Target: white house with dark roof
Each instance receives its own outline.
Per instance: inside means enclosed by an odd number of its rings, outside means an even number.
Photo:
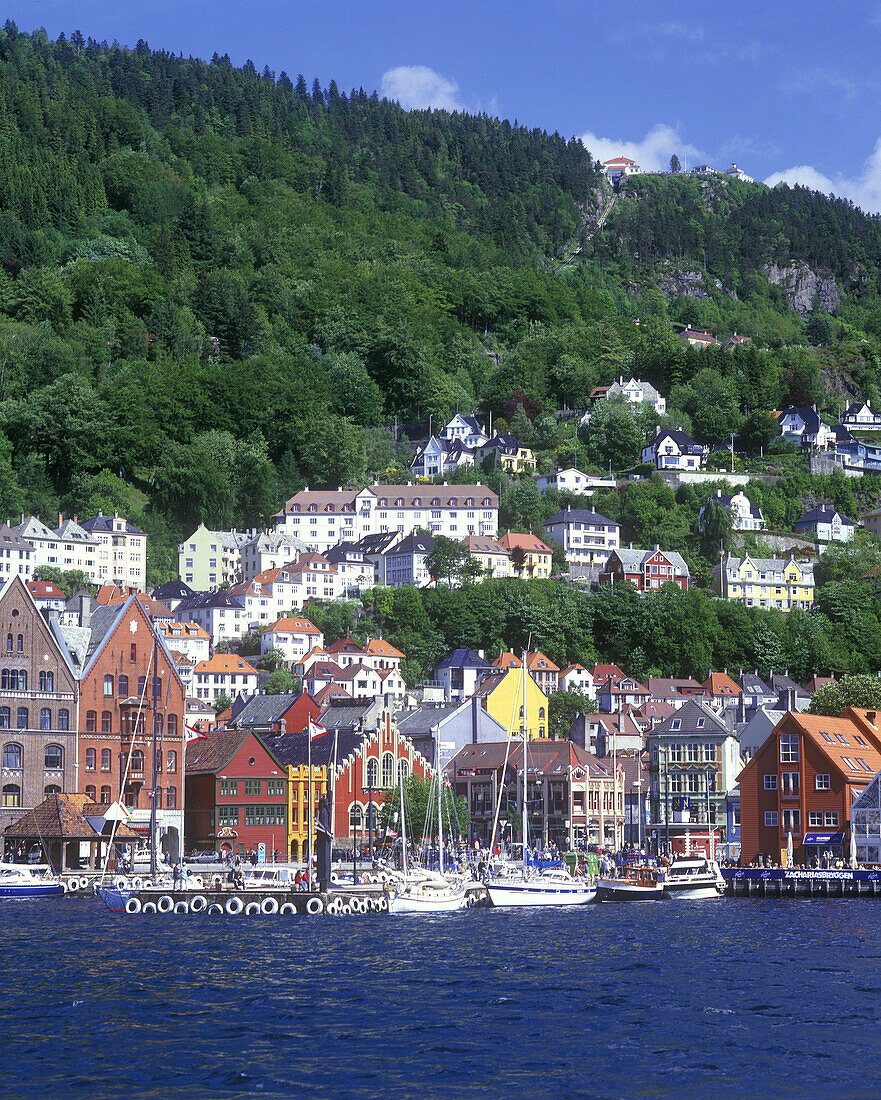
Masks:
[[[842,419],[842,423],[848,427],[860,429],[868,429],[881,427],[881,412],[874,410],[868,402],[861,401],[850,404]]]
[[[246,581],[267,570],[277,568],[297,560],[300,554],[307,552],[309,548],[302,540],[282,532],[259,532],[248,539],[241,547],[242,579]]]
[[[489,435],[473,412],[469,415],[462,414],[457,412],[439,433],[441,438],[451,442],[459,442],[464,448],[472,449],[482,446],[488,441]]]
[[[651,405],[660,416],[666,412],[666,401],[650,383],[639,380],[632,377],[625,383],[622,375],[617,382],[609,386],[605,394],[606,399],[621,394],[632,404],[640,404],[645,403]]]
[[[379,569],[380,583],[395,587],[411,584],[417,587],[425,587],[433,582],[426,563],[435,543],[434,536],[419,532],[413,532],[395,544],[383,555]]]
[[[424,445],[418,449],[411,465],[414,476],[426,478],[450,474],[462,466],[474,466],[474,451],[458,439],[448,439],[442,436],[432,435]]]
[[[619,545],[620,524],[594,511],[568,507],[548,518],[544,525],[549,539],[564,547],[568,562],[581,565],[605,562],[610,552]]]
[[[706,457],[707,449],[692,439],[680,430],[659,429],[653,440],[642,449],[641,458],[643,463],[650,463],[660,470],[699,470],[703,465]]]
[[[750,501],[742,491],[729,495],[723,494],[721,490],[716,490],[715,499],[728,509],[731,515],[731,525],[733,530],[746,531],[763,530],[765,526],[765,521],[759,506]],[[701,507],[698,518],[698,523],[702,530],[704,515],[706,508],[706,503]]]
[[[779,414],[778,419],[783,437],[787,439],[797,440],[804,447],[822,449],[833,446],[837,443],[849,442],[853,438],[845,426],[829,424],[818,412],[815,406],[809,407],[789,406]]]
[[[856,525],[854,521],[831,508],[817,506],[805,512],[793,525],[796,532],[803,535],[812,535],[819,541],[826,541],[847,542],[853,540]]]
[[[570,492],[586,496],[590,496],[596,489],[605,488],[615,488],[617,484],[614,478],[592,476],[584,473],[576,468],[558,469],[549,474],[532,474],[537,489],[542,493],[550,489]]]
[[[82,529],[92,536],[99,544],[96,557],[99,582],[131,586],[143,591],[146,579],[146,551],[147,535],[117,513],[107,516],[99,511],[98,515],[82,524]]]

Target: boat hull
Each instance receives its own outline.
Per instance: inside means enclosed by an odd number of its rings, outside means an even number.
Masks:
[[[63,895],[65,891],[63,886],[59,883],[25,883],[17,885],[0,885],[0,898],[38,898]]]
[[[391,895],[389,899],[389,912],[393,914],[410,913],[435,913],[456,911],[463,908],[466,903],[464,892],[446,897],[435,897],[406,894]]]
[[[531,907],[535,906],[556,907],[582,905],[593,901],[596,896],[596,887],[577,884],[545,884],[528,882],[508,883],[493,882],[487,885],[487,891],[494,907]]]
[[[716,881],[700,884],[687,884],[665,883],[663,894],[665,898],[676,900],[703,900],[722,896],[724,889],[720,889]]]
[[[635,901],[662,900],[664,896],[664,888],[661,882],[654,885],[647,885],[628,882],[624,880],[606,879],[597,879],[597,901]]]

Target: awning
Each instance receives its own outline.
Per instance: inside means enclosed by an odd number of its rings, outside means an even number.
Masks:
[[[805,834],[803,844],[810,846],[839,845],[844,843],[844,832],[810,832]]]

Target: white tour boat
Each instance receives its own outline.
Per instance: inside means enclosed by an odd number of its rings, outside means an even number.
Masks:
[[[65,891],[62,883],[47,864],[20,865],[0,863],[0,898],[31,898],[63,895]]]
[[[663,887],[664,898],[696,900],[718,897],[725,893],[725,882],[718,864],[714,859],[709,859],[703,856],[690,856],[676,858],[666,872]]]
[[[655,868],[642,865],[627,867],[621,878],[601,877],[597,879],[597,901],[618,901],[661,900],[664,895],[664,883],[660,872]]]

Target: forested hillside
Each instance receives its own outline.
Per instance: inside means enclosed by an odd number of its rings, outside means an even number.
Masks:
[[[877,219],[805,191],[643,176],[622,196],[605,229],[558,275],[557,264],[588,232],[610,189],[581,143],[485,116],[404,110],[368,92],[230,63],[179,58],[141,43],[130,49],[71,35],[54,42],[6,24],[0,42],[0,515],[122,509],[151,534],[151,578],[168,576],[180,533],[201,519],[218,527],[259,524],[300,486],[408,476],[407,438],[459,407],[476,407],[529,437],[543,466],[574,459],[595,469],[632,467],[653,424],[612,410],[579,436],[549,415],[562,405],[584,408],[593,386],[626,371],[654,382],[669,399],[670,416],[704,441],[725,444],[733,431],[748,452],[771,442],[763,409],[813,401],[831,408],[857,390],[878,399]],[[765,277],[763,264],[803,261],[834,273],[842,294],[837,316],[804,319]],[[733,353],[683,348],[671,319],[754,335],[754,343]],[[527,488],[504,484],[505,522],[532,522]],[[700,299],[673,290],[680,268],[697,266],[707,289]]]

